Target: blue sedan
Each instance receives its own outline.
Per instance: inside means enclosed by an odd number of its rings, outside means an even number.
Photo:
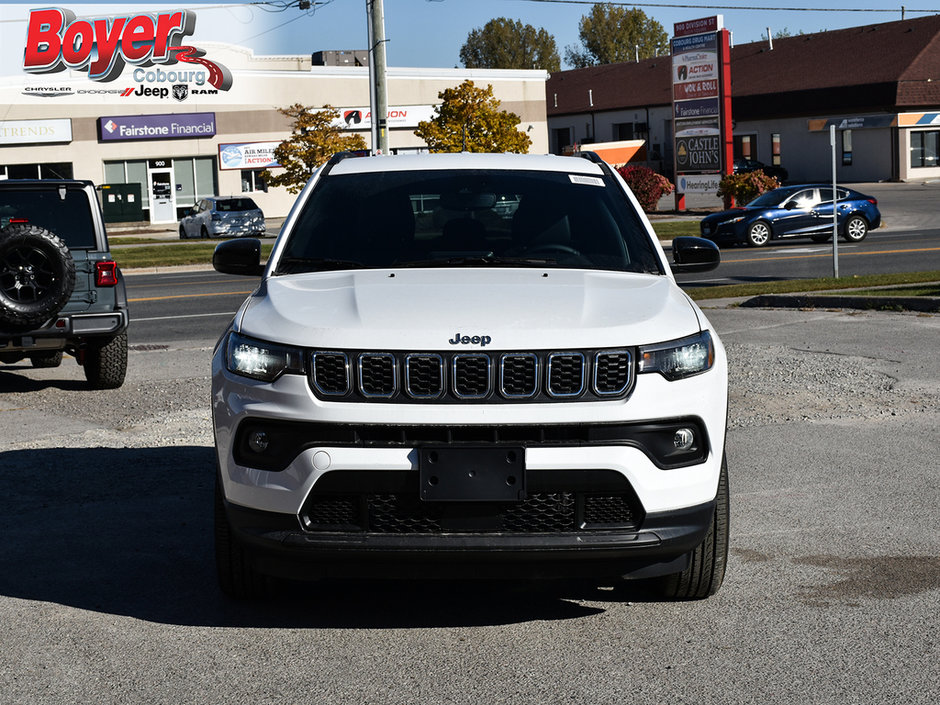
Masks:
[[[832,237],[833,215],[832,185],[805,184],[778,188],[763,194],[742,207],[710,215],[701,220],[701,235],[718,243],[744,243],[756,247],[764,246],[772,239],[808,237],[817,242],[825,242]],[[837,187],[838,233],[848,242],[859,242],[865,238],[869,230],[880,227],[881,217],[875,198],[844,187]]]

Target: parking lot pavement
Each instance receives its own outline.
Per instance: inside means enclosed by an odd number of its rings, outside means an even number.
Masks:
[[[936,529],[940,410],[940,316],[868,312],[728,309],[708,309],[732,361],[728,439],[732,509],[731,552],[725,584],[715,598],[695,603],[653,603],[601,587],[581,585],[390,583],[329,583],[295,587],[266,604],[225,601],[214,585],[211,516],[213,465],[208,410],[208,349],[198,344],[132,351],[127,384],[117,391],[83,392],[80,368],[71,361],[52,371],[0,365],[0,641],[0,703],[158,702],[505,703],[589,702],[594,703],[936,703],[936,665],[940,657],[940,539]]]

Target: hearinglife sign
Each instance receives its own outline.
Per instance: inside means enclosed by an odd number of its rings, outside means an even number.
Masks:
[[[721,175],[731,171],[733,154],[730,89],[730,47],[729,32],[723,28],[723,17],[719,15],[675,24],[672,44],[672,79],[674,142],[674,164],[677,187],[676,206],[678,210],[685,210],[684,196],[686,192],[700,192],[712,186]]]

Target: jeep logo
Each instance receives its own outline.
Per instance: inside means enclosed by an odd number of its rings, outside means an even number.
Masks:
[[[491,342],[491,337],[486,335],[482,336],[477,335],[473,336],[461,335],[460,332],[456,332],[454,338],[448,341],[452,345],[457,345],[461,344],[465,345],[469,344],[485,346]]]

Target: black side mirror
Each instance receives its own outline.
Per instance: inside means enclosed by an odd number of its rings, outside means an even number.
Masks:
[[[216,246],[213,255],[213,266],[216,271],[225,274],[259,276],[264,273],[265,267],[260,263],[261,251],[261,243],[259,239],[253,238],[240,239],[225,241]]]
[[[672,250],[674,264],[672,268],[674,272],[690,273],[711,271],[720,264],[720,252],[718,246],[712,241],[698,237],[684,236],[673,239]]]
[[[796,209],[798,205],[796,201],[789,201],[784,205],[784,209],[789,211],[792,210]]]

